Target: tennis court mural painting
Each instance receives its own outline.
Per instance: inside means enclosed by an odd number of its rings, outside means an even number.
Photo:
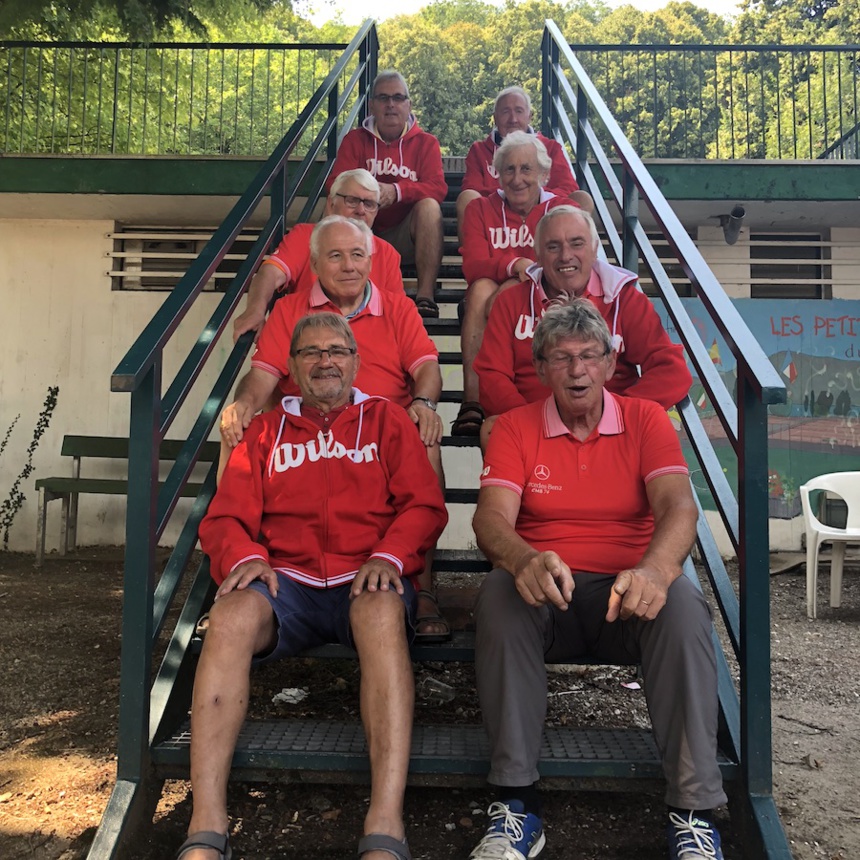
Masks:
[[[769,408],[769,451],[770,517],[791,518],[800,514],[799,486],[815,474],[860,469],[860,303],[849,300],[820,301],[736,299],[735,306],[785,382],[788,402]],[[736,392],[736,367],[734,358],[697,298],[682,299],[730,393]],[[736,486],[736,461],[721,425],[693,368],[694,381],[690,392],[732,485]],[[692,456],[693,480],[704,507],[715,509],[705,482],[696,473]],[[664,310],[655,304],[671,337],[678,339]]]

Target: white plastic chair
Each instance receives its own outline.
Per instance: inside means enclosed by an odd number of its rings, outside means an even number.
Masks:
[[[860,541],[860,471],[825,474],[812,479],[800,487],[801,500],[806,529],[807,613],[809,619],[817,618],[817,586],[819,553],[820,545],[825,542],[832,542],[832,552],[830,590],[830,607],[839,607],[841,602],[842,579],[846,542],[851,541]],[[830,492],[842,497],[847,506],[847,520],[845,529],[832,527],[821,522],[813,512],[810,497],[811,492],[818,490]]]

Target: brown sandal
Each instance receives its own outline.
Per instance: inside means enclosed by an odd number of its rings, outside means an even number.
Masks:
[[[454,436],[479,436],[481,427],[486,417],[483,409],[479,403],[474,401],[464,401],[461,406],[456,419],[452,423],[451,434]]]

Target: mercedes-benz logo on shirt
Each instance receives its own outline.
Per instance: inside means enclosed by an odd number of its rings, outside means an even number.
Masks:
[[[535,467],[534,472],[535,477],[540,480],[547,480],[550,476],[550,471],[548,467],[544,464],[540,464]]]

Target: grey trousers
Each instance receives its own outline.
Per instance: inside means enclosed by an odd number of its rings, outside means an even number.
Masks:
[[[727,802],[716,758],[718,712],[716,662],[711,636],[712,618],[702,594],[682,575],[669,589],[667,603],[653,622],[636,619],[606,623],[605,618],[613,575],[574,573],[575,589],[571,606],[564,612],[550,606],[531,608],[519,596],[512,575],[498,568],[485,578],[476,605],[476,665],[477,685],[485,726],[491,743],[490,783],[499,786],[524,786],[538,780],[537,762],[546,712],[547,692],[545,662],[563,662],[586,656],[621,664],[641,663],[649,712],[667,783],[666,804],[683,809],[710,809]]]

